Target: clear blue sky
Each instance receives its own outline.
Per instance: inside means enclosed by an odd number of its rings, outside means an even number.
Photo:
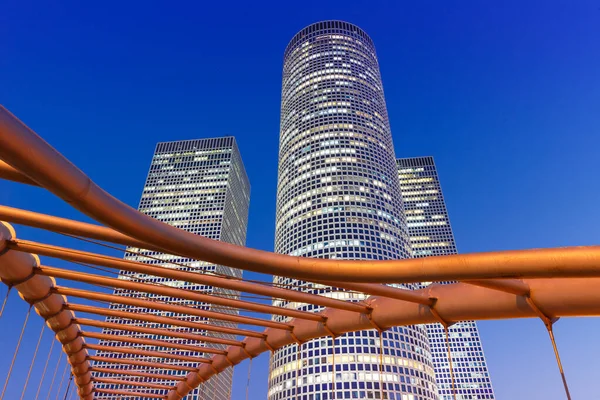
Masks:
[[[459,249],[464,252],[598,244],[600,184],[597,175],[600,167],[600,4],[597,0],[395,1],[152,2],[104,2],[6,0],[0,12],[0,101],[113,195],[136,207],[156,141],[236,135],[252,186],[248,246],[272,251],[273,246],[282,54],[289,39],[304,26],[323,19],[342,19],[359,25],[373,38],[378,52],[397,156],[434,155],[439,169]],[[564,399],[562,388],[545,330],[540,321],[480,322],[481,334],[498,399]],[[600,368],[600,319],[574,319],[557,322],[556,332],[574,399],[597,398],[596,382]],[[73,218],[86,219],[43,190],[0,182],[0,203]],[[267,357],[262,357],[254,362],[251,398],[266,398]],[[11,311],[1,321],[2,330],[18,331],[26,308],[13,297]],[[61,244],[75,244],[39,231],[20,228],[20,237]],[[234,399],[244,399],[247,369],[245,364],[235,372]],[[34,320],[25,340],[34,345],[40,320]],[[0,343],[3,353],[12,354],[15,336]],[[0,376],[4,376],[10,356],[0,359]],[[16,365],[22,378],[27,362]],[[10,397],[17,399],[16,384]]]

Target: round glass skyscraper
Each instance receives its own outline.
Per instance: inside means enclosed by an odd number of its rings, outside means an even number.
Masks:
[[[339,21],[325,21],[308,26],[295,35],[285,50],[282,91],[279,166],[275,250],[280,253],[306,257],[352,259],[397,259],[410,257],[410,248],[405,224],[393,145],[377,59],[373,42],[365,32],[351,24]],[[353,333],[337,337],[334,347],[332,338],[315,339],[300,346],[292,345],[275,352],[272,358],[269,379],[269,400],[377,399],[422,400],[436,399],[437,392],[427,337],[423,327],[400,327],[383,333],[383,374],[380,375],[380,334],[374,330]],[[299,286],[302,290],[340,299],[362,301],[364,295],[287,278],[275,277],[275,283]],[[316,311],[320,308],[310,305],[274,300],[276,306]]]

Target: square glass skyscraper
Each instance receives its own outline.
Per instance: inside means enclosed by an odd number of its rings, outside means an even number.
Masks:
[[[213,239],[240,245],[245,245],[249,204],[250,186],[235,139],[230,137],[157,143],[138,209],[151,217],[184,230]],[[128,372],[172,376],[174,380],[154,379],[145,375],[142,382],[159,386],[146,385],[134,388],[136,392],[156,394],[167,394],[159,385],[176,385],[175,378],[184,376],[199,363],[192,360],[200,357],[209,358],[212,353],[174,349],[162,349],[146,346],[102,340],[100,346],[124,346],[149,351],[162,350],[177,356],[192,357],[189,361],[129,354],[127,358],[140,362],[160,363],[163,367],[157,368],[140,365],[133,368],[128,365]],[[128,247],[124,259],[170,268],[242,278],[240,270],[198,261],[174,255]],[[225,350],[226,344],[222,339],[235,339],[234,335],[201,329],[209,320],[201,316],[183,315],[118,304],[110,304],[111,311],[132,313],[136,315],[147,313],[186,322],[184,326],[167,326],[170,330],[211,336],[216,340],[209,346],[218,350]],[[124,279],[185,289],[217,296],[237,297],[239,293],[225,289],[125,271],[120,271],[120,279]],[[232,368],[212,378],[191,392],[185,399],[196,400],[208,398],[223,400],[231,398]],[[177,299],[151,294],[143,294],[116,288],[114,295],[142,298],[147,301],[190,305],[203,310],[237,314],[238,311],[196,301]],[[100,368],[115,368],[115,364],[105,362],[102,358],[120,358],[124,355],[111,351],[98,351],[94,374],[96,378],[114,379],[119,377],[104,371]],[[164,328],[158,324],[115,316],[108,316],[107,322],[145,327]],[[124,396],[102,393],[102,389],[113,389],[117,387],[107,383],[96,383],[95,399],[116,400]],[[126,330],[104,328],[103,333],[112,335],[149,338],[146,334],[131,332]],[[235,323],[214,320],[210,320],[211,324],[226,327],[236,327]],[[176,338],[149,337],[154,339],[182,342]]]
[[[435,163],[433,157],[399,158],[397,163],[406,219],[413,257],[417,258],[458,254]],[[449,337],[457,400],[483,399],[488,400],[495,398],[477,326],[475,321],[463,321],[449,327]],[[444,326],[440,324],[426,324],[440,400],[454,400]],[[424,287],[429,283],[423,283]]]

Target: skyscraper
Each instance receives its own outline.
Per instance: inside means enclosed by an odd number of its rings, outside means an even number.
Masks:
[[[397,163],[409,235],[414,258],[424,257],[456,254],[457,250],[447,210],[433,157],[399,158]],[[464,321],[451,326],[449,330],[449,337],[457,399],[495,399],[494,394],[478,330],[475,321]],[[444,329],[441,324],[428,324],[427,328],[439,392],[441,400],[453,400],[449,363]]]
[[[305,257],[352,259],[396,259],[410,257],[411,251],[405,223],[392,140],[377,58],[372,40],[357,26],[342,21],[326,21],[309,25],[294,36],[285,50],[283,72],[275,252]],[[384,357],[380,360],[380,334],[374,330],[346,334],[335,340],[335,373],[332,338],[323,338],[310,341],[301,346],[291,345],[275,352],[272,358],[269,382],[269,400],[306,399],[322,400],[336,398],[423,400],[436,399],[437,392],[428,341],[424,327],[397,327],[382,334]],[[365,295],[282,277],[274,277],[276,283],[296,286],[309,292],[351,301],[364,300]],[[274,300],[276,306],[318,311],[316,306]]]
[[[204,139],[159,143],[156,147],[139,206],[140,211],[154,218],[187,231],[213,239],[240,245],[245,245],[250,191],[249,183],[235,139],[231,136],[222,138]],[[241,270],[202,262],[178,256],[140,249],[128,248],[125,259],[172,268],[237,277],[241,277]],[[221,296],[237,296],[238,293],[224,289],[186,282],[165,279],[153,276],[121,271],[120,278],[181,288]],[[228,369],[195,389],[186,399],[193,400],[208,398],[215,399],[229,399],[232,382],[232,370]],[[163,364],[165,368],[127,367],[128,371],[177,376],[185,375],[188,371],[178,367],[197,367],[197,362],[182,360],[172,360],[156,357],[127,355],[138,361],[151,361]],[[155,295],[144,295],[147,300],[192,305],[199,309],[229,313],[238,313],[232,310],[209,304]],[[165,340],[170,339],[143,334],[105,328],[102,333],[114,335]],[[192,328],[170,328],[175,330],[213,336],[219,338],[234,339],[233,335],[218,333]],[[159,328],[157,324],[135,321],[117,317],[108,317],[107,322]],[[210,357],[210,355],[201,351],[178,350],[166,349],[172,354],[188,357]],[[204,317],[175,315],[165,311],[161,315],[202,324],[209,321]],[[112,303],[110,310],[147,314],[148,310]],[[145,387],[135,387],[136,392],[161,394],[163,390]],[[120,296],[140,296],[137,293],[117,288],[114,293]],[[97,393],[95,398],[115,400],[123,397]],[[114,369],[114,364],[98,361],[94,363],[95,368],[109,367]],[[130,347],[149,351],[164,350],[132,344]],[[210,320],[211,324],[235,327],[234,323]],[[119,357],[108,351],[99,351],[97,357]],[[145,383],[164,384],[169,382],[144,378]],[[95,376],[102,378],[116,378],[110,374],[96,372]],[[103,340],[99,345],[114,346],[120,343]],[[112,388],[110,384],[96,383],[97,389]],[[225,344],[212,344],[216,349],[225,349]],[[195,345],[187,340],[186,345]]]

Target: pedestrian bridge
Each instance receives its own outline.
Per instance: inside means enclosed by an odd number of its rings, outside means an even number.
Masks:
[[[62,380],[59,392],[87,400],[101,394],[132,398],[182,399],[195,388],[246,359],[295,343],[299,345],[312,338],[335,337],[354,330],[376,329],[381,332],[395,326],[440,322],[446,328],[457,321],[523,318],[540,318],[550,335],[566,394],[570,398],[552,328],[559,317],[600,316],[600,246],[508,251],[389,261],[358,261],[302,258],[245,248],[197,236],[152,219],[112,197],[6,109],[0,106],[0,178],[46,189],[97,222],[93,224],[53,216],[50,209],[44,214],[0,205],[0,277],[9,290],[2,303],[0,317],[17,300],[30,304],[20,335],[9,343],[17,343],[14,349],[1,349],[12,361],[0,395],[3,400],[9,385],[22,385],[22,399],[38,398],[46,374],[54,373],[52,380]],[[368,294],[366,301],[351,302],[295,290],[291,287],[165,267],[107,256],[102,251],[117,246],[127,246],[129,252],[145,249],[261,273],[279,275]],[[15,383],[13,367],[24,345],[22,338],[31,314],[46,321],[39,340],[47,327],[53,331],[66,359],[75,390],[70,391],[71,380],[48,369],[48,359],[41,378],[31,379],[33,365],[44,361],[36,346],[26,379]],[[80,243],[99,245],[97,253],[26,240],[13,225],[33,227],[73,237]],[[144,280],[144,275],[197,283],[243,293],[244,297],[210,295]],[[312,313],[251,300],[253,296],[321,306],[324,311]],[[411,291],[384,284],[455,281],[451,284],[433,284],[424,289]],[[119,304],[151,310],[144,313],[114,309],[106,304]],[[189,302],[148,301],[143,293]],[[141,295],[127,296],[107,293],[106,288],[122,289]],[[217,305],[223,312],[193,306],[196,302]],[[116,276],[120,270],[139,274],[135,280]],[[105,322],[106,316],[148,324]],[[252,311],[264,317],[244,316],[230,310]],[[165,363],[160,360],[181,360],[194,367]],[[122,334],[98,333],[97,328],[111,329]],[[249,329],[234,328],[223,322],[253,327]],[[152,370],[173,369],[171,374],[157,374]],[[282,323],[272,320],[273,314],[286,317]],[[81,265],[102,273],[81,272]],[[189,316],[202,317],[204,322],[190,322]],[[183,352],[202,353],[202,357],[179,354]],[[330,385],[335,399],[335,373]],[[213,333],[235,335],[228,340]],[[105,346],[107,342],[121,342],[120,346]],[[57,262],[70,268],[51,266]],[[139,361],[140,356],[156,361]],[[40,387],[28,387],[34,380]],[[80,289],[82,282],[90,289]],[[330,363],[335,364],[335,351]]]

